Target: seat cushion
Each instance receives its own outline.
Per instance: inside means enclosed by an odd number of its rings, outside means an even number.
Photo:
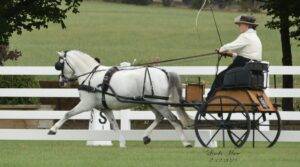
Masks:
[[[238,89],[242,88],[249,89],[256,89],[254,90],[261,89],[265,89],[266,87],[264,80],[264,75],[268,70],[268,65],[266,64],[261,63],[257,62],[249,62],[251,63],[247,63],[244,67],[239,67],[231,69],[227,71],[224,77],[223,86],[224,89]]]

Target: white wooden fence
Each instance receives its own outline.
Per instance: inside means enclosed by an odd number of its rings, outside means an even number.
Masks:
[[[101,126],[97,125],[96,130],[94,126],[90,126],[90,130],[60,130],[56,136],[47,136],[47,130],[31,129],[0,129],[0,140],[88,140],[92,141],[101,140],[116,140],[117,136],[112,131],[108,130],[109,126],[105,125]],[[28,88],[0,88],[0,97],[79,97],[77,89],[50,89]],[[121,120],[121,128],[127,140],[141,140],[142,138],[143,131],[139,130],[131,130],[131,120],[154,120],[154,115],[149,111],[135,111],[123,110],[121,111],[114,111],[116,118]],[[59,119],[64,115],[66,111],[22,111],[2,110],[0,113],[0,119],[27,119],[48,120]],[[58,75],[60,71],[56,71],[53,67],[0,67],[0,75]],[[215,75],[215,67],[207,66],[198,67],[194,66],[182,67],[177,67],[161,67],[167,70],[176,72],[181,75]],[[297,88],[293,89],[271,88],[266,90],[266,93],[271,97],[300,97],[300,89]],[[291,66],[287,67],[277,66],[271,66],[269,74],[272,75],[300,75],[300,66]],[[155,130],[151,136],[153,140],[178,140],[177,134],[172,130]],[[283,131],[279,141],[300,141],[300,131]],[[282,120],[300,120],[300,112],[290,111],[292,112],[281,112]],[[72,119],[79,119],[89,120],[91,117],[91,113],[87,112],[73,117]],[[194,132],[190,130],[186,130],[187,137],[191,140],[195,140]],[[208,135],[212,132],[204,129],[203,134]],[[190,112],[188,113],[194,115],[196,112]],[[220,67],[220,70],[224,69],[226,67]],[[107,129],[100,132],[103,129]]]

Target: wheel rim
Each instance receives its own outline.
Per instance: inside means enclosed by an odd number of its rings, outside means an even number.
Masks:
[[[230,140],[233,140],[234,140],[235,136],[239,137],[233,130],[233,128],[239,128],[235,126],[236,122],[230,119],[238,114],[243,115],[244,117],[244,121],[240,121],[241,126],[238,126],[244,130],[243,137],[239,138],[238,142],[233,143],[235,146],[240,147],[245,143],[249,135],[250,131],[250,118],[248,113],[242,104],[236,100],[230,97],[224,96],[218,96],[213,98],[204,104],[200,107],[196,107],[197,111],[198,111],[195,118],[195,130],[196,136],[201,144],[205,147],[210,147],[211,142],[218,137],[221,137],[224,148],[225,146],[225,133],[226,131],[231,134],[232,139],[231,139],[229,135]],[[212,130],[211,136],[204,136],[200,131],[204,129]],[[217,135],[221,132],[220,136]]]
[[[265,147],[271,147],[275,145],[278,140],[279,137],[281,132],[281,128],[282,124],[281,125],[281,120],[278,110],[277,112],[263,113],[252,113],[252,115],[255,114],[251,121],[251,128],[255,131],[255,135],[259,135],[261,138],[267,142],[267,146]],[[264,130],[268,131],[270,130],[275,131],[275,134],[269,133],[269,135],[266,134]],[[269,118],[273,116],[275,116],[275,121],[274,119],[270,120]]]
[[[251,127],[250,121],[249,114],[245,115],[241,113],[237,113],[236,116],[232,116],[234,115],[231,113],[230,113],[227,118],[230,122],[230,125],[227,130],[227,133],[230,140],[234,145],[235,146],[239,148],[243,146],[247,140],[249,136],[250,132],[250,125]],[[232,117],[237,117],[242,118],[244,117],[244,119],[240,120],[231,120]],[[246,120],[246,124],[245,122]]]

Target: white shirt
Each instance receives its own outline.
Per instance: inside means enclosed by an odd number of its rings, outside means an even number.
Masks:
[[[254,29],[250,29],[245,32],[239,35],[237,39],[234,41],[230,43],[226,44],[220,48],[220,52],[230,51],[231,52],[235,53],[235,54],[249,59],[262,61],[262,45],[260,40],[255,30]]]

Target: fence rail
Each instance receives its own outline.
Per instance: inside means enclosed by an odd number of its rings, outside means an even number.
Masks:
[[[63,130],[59,131],[58,135],[50,137],[46,135],[47,130],[29,129],[0,129],[0,140],[94,140],[113,140],[117,139],[114,133],[108,129],[106,124],[106,131],[101,131],[87,130]],[[78,89],[51,89],[29,88],[0,88],[0,97],[51,97],[55,98],[60,97],[68,98],[69,97],[79,97]],[[131,130],[131,120],[154,120],[154,115],[150,111],[135,111],[123,110],[121,111],[113,111],[117,119],[121,120],[121,128],[124,133],[126,138],[130,140],[140,140],[142,135],[142,130]],[[67,111],[28,111],[2,110],[0,113],[0,120],[9,119],[26,119],[49,120],[60,119]],[[0,75],[49,75],[47,76],[59,75],[59,71],[55,71],[54,67],[0,67]],[[215,75],[215,67],[209,66],[200,67],[194,66],[183,67],[171,66],[163,67],[164,69],[178,73],[180,75]],[[267,95],[271,97],[300,97],[300,88],[291,89],[271,88],[266,90]],[[270,68],[269,75],[300,75],[300,66],[271,66]],[[155,130],[152,139],[157,140],[178,140],[177,135],[171,130]],[[300,131],[283,131],[279,141],[300,141]],[[300,121],[300,112],[281,112],[282,120],[287,120]],[[89,120],[94,112],[86,112],[72,118],[78,120]],[[186,131],[188,138],[194,140],[195,138],[193,131]],[[212,132],[204,130],[203,134],[208,135]],[[195,115],[195,112],[188,112],[192,115]],[[221,70],[227,67],[221,66],[220,69]],[[271,130],[267,133],[274,133]]]
[[[3,67],[0,67],[0,75],[59,75],[59,71],[55,70],[55,68],[54,67],[34,66],[21,66],[17,67],[13,66],[7,66]],[[215,75],[215,73],[216,67],[212,66],[162,66],[161,68],[166,69],[164,70],[175,72],[179,74],[180,75]],[[300,66],[270,66],[269,70],[269,74],[272,75],[300,75]],[[225,69],[227,67],[225,66],[220,66],[220,71]]]
[[[48,88],[50,89],[42,88],[17,88],[19,89],[11,88],[0,88],[0,97],[49,97],[57,98],[55,97],[71,98],[75,98],[79,97],[79,94],[77,89],[62,89]],[[266,89],[266,94],[270,97],[291,97],[300,98],[300,88],[289,89],[273,88],[269,88],[271,89]],[[207,88],[205,92],[206,92],[210,91]]]
[[[103,131],[95,130],[60,130],[56,135],[52,136],[47,135],[48,130],[32,129],[0,129],[0,140],[74,140],[80,141],[84,140],[88,140],[92,141],[97,140],[104,140],[102,141],[110,140],[114,140],[114,141],[118,140],[118,136],[114,131],[108,130],[101,130]],[[157,141],[178,141],[178,134],[173,130],[154,130],[151,135],[151,139]],[[285,142],[299,142],[300,136],[300,131],[283,131],[278,141]],[[132,141],[138,141],[142,140],[144,131],[142,130],[123,130],[122,133],[127,140]],[[185,130],[184,132],[188,140],[196,140],[195,134],[193,130]],[[208,137],[213,131],[208,130],[204,130],[200,132],[203,137]],[[265,138],[259,135],[259,133],[255,133],[255,141],[265,141]],[[274,135],[275,131],[264,131],[265,135],[270,136]],[[220,134],[215,137],[218,142],[223,138]],[[227,141],[230,140],[226,134],[225,139]],[[247,141],[252,141],[249,137]],[[250,132],[250,136],[252,136],[252,132]]]

